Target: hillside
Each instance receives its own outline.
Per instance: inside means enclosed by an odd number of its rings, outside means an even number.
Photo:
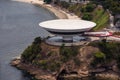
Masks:
[[[104,28],[109,26],[109,14],[106,12],[108,11],[106,11],[102,8],[101,7],[97,7],[93,12],[94,13],[92,13],[94,17],[93,17],[92,21],[96,23],[98,25],[92,29],[94,30],[94,31],[103,29]]]
[[[71,4],[64,1],[62,1],[58,4],[57,5],[64,9],[66,9],[66,11],[70,12],[68,13],[73,13],[80,17],[81,18],[85,20],[93,21],[97,23],[97,24],[96,28],[95,26],[93,30],[95,31],[100,30],[106,27],[109,27],[109,15],[107,11],[103,9],[103,7],[99,5],[93,4],[95,3],[81,4]]]
[[[120,43],[116,42],[105,42],[105,40],[98,42],[93,42],[85,46],[76,46],[66,47],[63,45],[60,47],[48,45],[49,44],[44,43],[44,40],[41,40],[39,36],[38,38],[34,39],[36,40],[27,48],[26,48],[24,52],[22,53],[20,61],[18,59],[18,63],[16,63],[16,60],[13,60],[12,65],[13,65],[19,68],[28,72],[34,76],[36,78],[42,80],[40,79],[51,80],[80,80],[78,79],[91,80],[95,79],[99,80],[99,78],[105,78],[105,79],[109,78],[112,80],[120,79],[119,75],[120,63],[120,57],[119,50],[120,52],[119,46],[120,48]],[[100,75],[105,75],[103,74],[108,74],[108,76],[102,76]],[[111,76],[112,74],[112,78]],[[95,75],[92,75],[93,74]]]

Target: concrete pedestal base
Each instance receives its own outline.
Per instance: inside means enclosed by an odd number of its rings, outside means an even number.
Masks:
[[[63,42],[73,42],[73,36],[62,36],[63,38]]]
[[[88,42],[86,38],[84,37],[75,36],[71,38],[67,38],[67,39],[60,36],[53,36],[55,37],[51,37],[47,39],[46,38],[46,43],[51,45],[60,46],[63,44],[66,46],[77,46],[82,45]]]

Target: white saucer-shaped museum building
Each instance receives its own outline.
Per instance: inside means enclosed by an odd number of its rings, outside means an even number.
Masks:
[[[73,44],[74,43],[76,44],[81,41],[80,33],[81,34],[87,31],[88,31],[95,26],[96,26],[96,23],[89,21],[83,20],[67,19],[55,19],[57,20],[52,20],[46,21],[39,23],[39,26],[51,33],[55,35],[55,36],[48,39],[47,42],[48,44],[55,45],[60,45],[64,43],[65,44],[67,45],[65,46],[69,46]],[[76,40],[75,38],[76,36]]]

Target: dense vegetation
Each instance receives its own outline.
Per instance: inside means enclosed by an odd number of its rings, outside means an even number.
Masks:
[[[119,9],[120,5],[120,1],[118,0],[91,0],[91,2],[87,4],[82,4],[78,3],[72,4],[65,1],[56,0],[55,4],[56,4],[65,9],[69,11],[70,12],[74,13],[78,16],[85,20],[88,20],[93,21],[97,23],[97,26],[93,28],[94,31],[103,29],[103,28],[108,26],[109,22],[109,15],[107,11],[109,8],[109,10],[113,15],[117,15],[120,14],[120,7]],[[44,0],[45,3],[51,3],[52,0]],[[117,20],[118,19],[115,19],[115,23]]]
[[[24,51],[21,56],[21,57],[23,61],[24,62],[28,62],[32,63],[33,62],[35,58],[39,58],[41,56],[40,51],[41,53],[41,47],[40,46],[41,42],[42,42],[40,37],[36,37],[38,38],[35,38],[34,43],[33,41],[32,45],[28,46]]]
[[[92,2],[98,4],[102,5],[105,9],[110,9],[108,10],[112,11],[112,12],[114,15],[119,14],[120,14],[120,0],[91,0]]]
[[[63,8],[64,8],[69,11],[69,12],[74,13],[78,16],[85,20],[95,21],[93,22],[97,23],[97,24],[96,28],[95,26],[93,30],[96,30],[94,31],[99,30],[103,29],[103,28],[108,26],[109,20],[109,15],[107,11],[101,6],[97,6],[96,4],[91,2],[92,3],[85,4],[81,4],[75,3],[77,4],[71,4],[64,1],[61,1],[61,3],[60,1],[58,5],[62,7]]]
[[[119,22],[120,18],[116,16],[119,15],[120,15],[120,0],[91,0],[91,2],[97,4],[98,5],[102,5],[105,10],[109,10],[109,11],[114,17],[114,25],[118,20]]]
[[[120,70],[120,43],[118,42],[107,42],[105,39],[101,41],[92,42],[87,46],[81,47],[83,46],[77,46],[65,47],[64,43],[63,45],[59,47],[46,45],[43,40],[39,37],[38,37],[34,39],[33,43],[24,50],[21,56],[22,59],[20,60],[24,63],[31,64],[45,71],[54,72],[59,72],[63,66],[64,65],[66,70],[68,70],[69,71],[65,73],[68,74],[70,74],[70,70],[72,72],[73,69],[77,69],[78,68],[82,69],[82,65],[87,66],[87,68],[94,68],[92,69],[104,67],[105,69],[114,66],[112,65],[116,65]],[[93,76],[88,79],[89,80],[98,80]],[[75,77],[68,80],[74,79],[79,80],[79,79]],[[91,50],[91,49],[95,49],[96,50]],[[81,54],[83,55],[85,56],[81,56]],[[89,48],[87,47],[90,46]]]
[[[24,51],[21,56],[22,58],[22,62],[27,63],[29,63],[41,68],[41,69],[45,69],[46,71],[46,69],[50,71],[58,71],[60,68],[60,66],[71,59],[73,59],[76,65],[80,65],[80,63],[79,59],[75,58],[74,58],[79,52],[79,47],[73,47],[75,46],[70,47],[66,47],[63,45],[58,49],[60,50],[54,51],[53,52],[52,48],[49,50],[45,50],[45,51],[42,49],[46,49],[48,48],[43,46],[45,46],[45,44],[43,45],[44,42],[42,41],[40,37],[37,37],[32,44],[33,45],[28,46]],[[42,48],[43,47],[45,48]]]
[[[78,49],[80,48],[78,47],[73,46],[69,47],[65,47],[64,44],[60,47],[60,54],[62,58],[63,62],[65,62],[74,57],[79,53]]]
[[[106,40],[104,40],[100,42],[93,42],[89,44],[95,47],[98,47],[100,50],[100,52],[94,53],[94,59],[92,63],[92,66],[96,67],[98,64],[101,64],[101,66],[106,66],[110,65],[112,61],[116,61],[117,62],[116,65],[117,63],[119,70],[120,68],[120,43],[118,42],[106,42]]]
[[[29,63],[36,65],[44,69],[48,69],[47,68],[51,70],[51,71],[58,70],[60,68],[61,64],[68,61],[73,59],[75,64],[78,65],[80,65],[80,60],[76,57],[79,52],[80,47],[70,46],[72,47],[65,47],[64,44],[59,48],[59,51],[55,52],[57,51],[53,51],[51,50],[46,52],[48,53],[43,52],[41,47],[41,43],[43,43],[40,37],[37,37],[32,44],[33,45],[28,46],[24,51],[21,56],[22,58],[22,62]],[[117,63],[119,68],[120,68],[120,43],[118,42],[106,42],[106,40],[102,40],[101,42],[91,42],[89,45],[91,46],[98,47],[100,51],[93,53],[94,58],[91,64],[91,65],[95,67],[96,66],[99,64],[103,65],[107,65],[113,61],[116,60]],[[57,61],[56,59],[57,57]]]

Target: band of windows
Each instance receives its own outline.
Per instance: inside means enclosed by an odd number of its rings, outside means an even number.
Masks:
[[[61,32],[49,31],[49,30],[47,31],[54,34],[65,35],[71,35],[76,34],[80,34],[84,33],[84,31],[82,32]]]

